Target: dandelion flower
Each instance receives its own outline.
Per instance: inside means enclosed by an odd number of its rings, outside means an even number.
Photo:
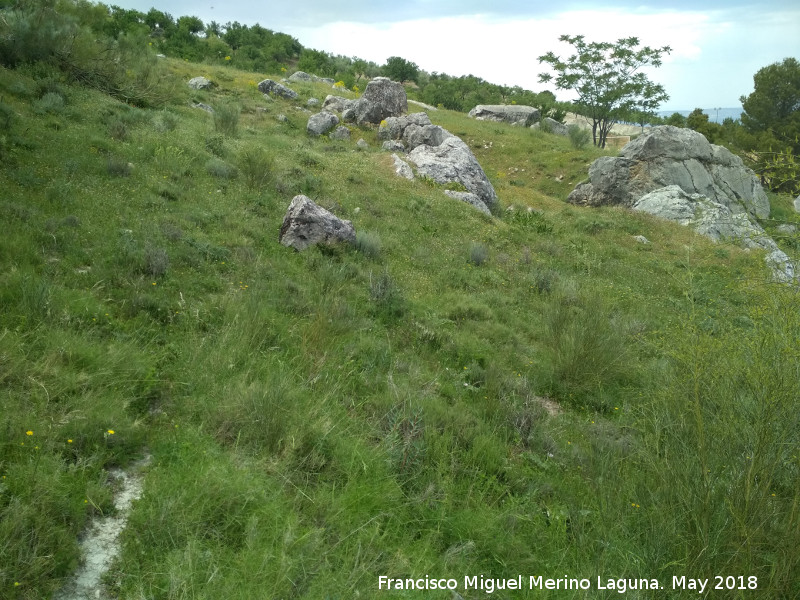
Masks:
[[[31,430],[27,430],[29,431],[26,431],[26,435],[31,436],[35,433]]]
[[[115,433],[116,432],[112,429],[110,429],[106,432],[110,435],[114,435]]]

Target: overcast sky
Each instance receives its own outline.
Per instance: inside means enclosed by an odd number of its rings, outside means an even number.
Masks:
[[[740,98],[753,90],[753,76],[758,69],[791,56],[800,58],[800,3],[794,0],[680,0],[671,2],[612,0],[603,3],[575,0],[490,0],[288,0],[282,1],[236,0],[228,2],[185,0],[108,0],[109,4],[146,11],[153,6],[174,16],[191,15],[223,24],[229,21],[259,25],[294,36],[306,47],[348,56],[356,56],[382,64],[391,56],[400,56],[418,64],[423,70],[457,76],[472,74],[496,84],[517,85],[536,91],[545,89],[536,78],[543,69],[536,58],[550,50],[565,57],[572,47],[558,41],[560,34],[585,34],[587,41],[614,41],[621,37],[637,36],[647,46],[671,46],[673,50],[659,69],[648,72],[652,80],[663,85],[671,97],[660,110],[690,110],[694,108],[738,107]],[[569,99],[564,92],[555,91],[559,99]]]

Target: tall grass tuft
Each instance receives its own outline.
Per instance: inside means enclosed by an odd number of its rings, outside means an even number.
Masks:
[[[241,111],[241,106],[236,103],[227,103],[218,105],[213,115],[214,121],[215,131],[220,134],[230,137],[235,137],[238,132],[238,128]]]
[[[261,189],[274,179],[274,160],[270,153],[261,146],[253,144],[248,144],[241,149],[237,157],[237,161],[239,169],[243,176],[248,187],[252,189]]]

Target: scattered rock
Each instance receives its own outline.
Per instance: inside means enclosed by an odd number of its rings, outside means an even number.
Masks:
[[[510,123],[510,124],[520,126],[531,126],[540,119],[540,111],[533,107],[521,105],[477,105],[467,114],[472,117],[478,120],[485,120]]]
[[[351,136],[351,132],[346,126],[340,125],[328,137],[333,140],[349,140]]]
[[[285,86],[279,83],[269,79],[266,79],[258,83],[258,87],[259,91],[266,95],[277,96],[289,99],[295,99],[299,96],[296,92]]]
[[[490,211],[484,202],[476,195],[470,192],[464,192],[449,190],[445,190],[445,194],[450,197],[468,203],[480,211],[487,215],[491,215]]]
[[[637,235],[633,236],[636,241],[643,244],[650,244],[650,241],[644,236],[640,235]]]
[[[204,77],[200,76],[199,77],[195,77],[189,80],[188,85],[191,89],[200,90],[209,90],[216,86],[216,84]]]
[[[734,213],[747,212],[761,218],[769,216],[769,202],[754,173],[737,157],[724,148],[710,144],[703,135],[690,129],[667,126],[651,127],[643,134],[622,149],[619,157],[602,157],[593,162],[589,170],[590,181],[578,185],[568,198],[570,203],[594,206],[612,204],[631,206],[640,198],[651,191],[670,185],[678,185],[688,194],[700,194],[727,207]]]
[[[312,97],[308,99],[306,105],[309,107],[315,107],[319,105],[320,104],[320,100]]]
[[[797,231],[797,226],[788,223],[784,223],[776,226],[776,232],[783,235],[794,235]]]
[[[360,138],[356,143],[357,148],[361,150],[365,150],[369,149],[369,144],[362,138]]]
[[[800,195],[794,200],[793,204],[795,212],[800,213]]]
[[[301,251],[312,245],[319,244],[331,245],[340,242],[355,243],[355,231],[351,222],[342,220],[330,212],[314,203],[311,199],[303,195],[297,195],[293,199],[286,213],[280,230],[279,239],[282,245]]]
[[[441,184],[454,183],[460,183],[470,192],[474,194],[491,210],[497,203],[497,196],[495,191],[477,160],[467,145],[458,136],[447,137],[439,146],[420,145],[408,154],[408,159],[417,166],[417,175],[426,176]]]
[[[288,77],[288,82],[309,82],[314,81],[320,79],[315,76],[302,71],[297,71]]]
[[[410,180],[414,180],[414,174],[412,169],[409,164],[402,159],[396,154],[393,154],[392,157],[394,162],[395,170],[396,174],[406,179]]]
[[[206,104],[199,102],[193,102],[192,107],[200,109],[210,113],[213,114],[215,113],[214,109],[210,106]]]
[[[288,122],[288,118],[286,115],[282,114],[278,114],[276,117],[276,121],[277,120],[284,123]]]
[[[337,125],[339,124],[339,119],[335,114],[324,111],[313,115],[309,119],[307,125],[307,132],[310,134],[319,136],[329,132]]]
[[[354,100],[332,95],[328,95],[323,102],[322,109],[331,112],[342,113],[346,110],[352,107],[355,101]]]

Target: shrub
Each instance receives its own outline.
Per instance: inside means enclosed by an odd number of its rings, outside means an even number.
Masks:
[[[374,277],[370,273],[370,297],[377,307],[378,312],[388,317],[398,317],[405,313],[405,301],[402,292],[386,269],[379,276]]]
[[[108,175],[119,177],[127,177],[131,175],[132,171],[132,165],[127,161],[123,159],[115,157],[112,157],[107,160],[106,166]]]
[[[489,250],[483,243],[471,243],[469,251],[469,257],[468,262],[476,266],[481,266],[489,259]]]
[[[46,114],[57,114],[63,112],[65,105],[64,97],[59,94],[54,92],[47,92],[39,99],[34,102],[33,105],[34,112],[41,115]]]
[[[363,232],[359,231],[356,236],[356,246],[357,250],[369,258],[374,260],[379,258],[381,251],[381,241],[378,235],[370,232]]]
[[[128,130],[127,125],[122,119],[114,119],[108,126],[108,131],[110,136],[114,139],[119,141],[123,141],[127,138],[128,134]]]
[[[247,145],[238,154],[238,163],[239,169],[242,173],[248,186],[252,189],[258,189],[266,185],[273,178],[274,160],[266,150],[260,146],[252,145]]]
[[[209,174],[220,179],[234,179],[237,175],[237,171],[235,167],[217,158],[212,158],[207,161],[206,165],[206,169]]]
[[[572,145],[577,149],[583,149],[589,142],[591,138],[591,134],[589,130],[585,128],[583,128],[576,124],[570,124],[567,129],[569,138]]]
[[[241,112],[241,107],[237,104],[231,103],[229,104],[223,104],[217,107],[213,115],[215,130],[222,135],[232,137],[236,135],[238,130],[238,125]]]
[[[147,248],[144,253],[144,272],[153,277],[163,277],[167,272],[170,263],[168,253],[162,248]]]
[[[176,115],[166,110],[162,110],[153,120],[153,124],[156,130],[160,133],[172,131],[177,127],[178,119]]]
[[[213,134],[206,137],[205,144],[206,149],[210,152],[216,156],[220,157],[224,155],[225,151],[224,144],[225,143],[224,136],[217,134]]]

